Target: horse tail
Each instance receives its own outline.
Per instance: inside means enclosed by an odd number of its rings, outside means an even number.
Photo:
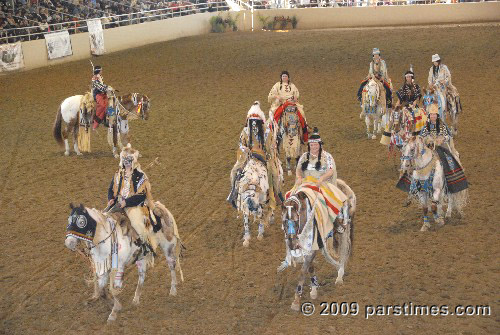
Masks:
[[[62,136],[61,128],[62,122],[62,118],[61,107],[59,107],[56,117],[56,119],[53,128],[53,135],[57,143],[62,146],[64,145],[64,142]]]

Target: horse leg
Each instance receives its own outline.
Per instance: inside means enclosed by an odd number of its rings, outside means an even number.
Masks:
[[[290,176],[292,175],[291,170],[291,157],[286,157],[286,166],[288,175]]]
[[[134,305],[138,305],[140,302],[140,298],[143,286],[145,279],[147,267],[147,262],[144,260],[138,260],[136,263],[137,268],[138,272],[138,281],[136,289],[134,296],[133,301],[132,301]]]
[[[367,135],[369,139],[371,138],[370,129],[370,118],[367,114],[365,117],[365,122],[367,130]]]
[[[66,138],[64,139],[65,149],[65,156],[69,156],[70,152],[70,149],[69,142],[68,138]]]
[[[300,159],[300,155],[295,158],[296,159],[295,166],[295,171],[296,169],[298,166],[298,164]]]
[[[311,277],[310,276],[311,283],[311,287],[310,298],[314,300],[315,299],[316,299],[318,295],[319,284],[316,274],[315,276],[314,265],[313,260],[314,260],[316,253],[314,250],[311,256],[311,260],[310,265],[308,271]]]
[[[122,306],[118,299],[116,294],[114,293],[112,293],[114,303],[113,306],[112,310],[109,316],[108,317],[108,322],[115,321],[117,317],[117,313],[122,309]]]
[[[423,224],[420,230],[422,232],[428,231],[430,227],[430,224],[428,214],[427,195],[425,192],[419,192],[419,198],[423,212]]]
[[[312,261],[311,255],[309,255],[304,257],[304,262],[301,268],[298,284],[296,288],[295,296],[291,306],[292,310],[297,311],[299,311],[301,307],[300,300],[301,297],[303,292],[303,288],[305,280],[305,275],[311,265],[311,259]]]
[[[249,224],[249,214],[245,213],[243,216],[244,222],[244,228],[243,245],[244,247],[248,247],[249,245],[249,241],[251,237],[250,235]]]
[[[86,301],[86,303],[90,303],[93,302],[102,297],[106,297],[106,293],[105,288],[108,282],[108,278],[107,274],[102,274],[104,275],[99,276],[96,274],[94,274],[94,292],[93,296]]]
[[[83,154],[79,151],[78,144],[78,139],[79,125],[80,124],[76,123],[73,129],[73,136],[74,146],[74,150],[78,156]]]
[[[261,241],[262,240],[264,236],[263,237],[265,227],[264,222],[264,221],[261,216],[258,220],[258,234],[257,239]],[[266,214],[266,219],[267,217],[267,212]]]
[[[440,163],[438,163],[433,180],[433,188],[432,205],[432,209],[434,217],[434,221],[439,225],[437,226],[443,226],[445,223],[443,217],[439,215],[437,210],[440,203],[441,203],[444,196],[444,172],[442,167]],[[447,213],[448,214],[448,211],[451,217],[451,211],[452,207],[449,202]]]
[[[339,255],[340,255],[338,272],[335,284],[343,284],[343,278],[345,271],[345,267],[349,258],[351,250],[351,234],[350,228],[351,230],[350,224],[347,224],[344,230],[340,235],[339,248]],[[343,207],[344,213],[344,220],[348,220],[348,211],[347,207]]]

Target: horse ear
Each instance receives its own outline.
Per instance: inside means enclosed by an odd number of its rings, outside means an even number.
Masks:
[[[71,201],[69,205],[70,209],[72,209],[72,211],[75,207],[73,203]]]
[[[84,208],[84,207],[82,203],[80,203],[79,207],[83,212]]]

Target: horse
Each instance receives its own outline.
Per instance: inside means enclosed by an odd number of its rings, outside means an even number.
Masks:
[[[411,170],[412,184],[410,187],[410,193],[415,195],[419,201],[423,211],[423,224],[420,231],[427,231],[430,227],[430,222],[428,216],[429,199],[432,201],[431,210],[436,224],[441,228],[445,223],[441,209],[444,203],[448,203],[446,215],[447,218],[451,217],[453,209],[456,209],[461,216],[463,216],[463,210],[467,202],[468,194],[467,188],[451,193],[448,186],[442,161],[437,154],[426,146],[421,136],[416,136],[409,140],[403,149],[401,160],[401,170],[410,174]],[[466,179],[460,166],[456,166],[462,175],[461,179],[456,178],[455,183]]]
[[[115,321],[122,306],[118,299],[118,295],[123,285],[123,276],[125,267],[135,263],[138,269],[139,277],[133,301],[135,305],[139,304],[142,289],[147,269],[154,265],[153,251],[147,248],[143,244],[137,243],[138,236],[127,219],[119,219],[115,216],[103,213],[96,209],[85,207],[81,204],[77,206],[70,204],[71,212],[68,218],[68,224],[66,232],[65,246],[74,252],[81,240],[85,246],[94,272],[94,294],[90,301],[107,296],[105,289],[109,277],[110,284],[109,290],[114,302],[112,310],[108,317],[108,321]],[[171,274],[171,284],[170,295],[176,296],[177,292],[176,286],[177,284],[176,269],[180,271],[181,281],[184,281],[179,259],[182,246],[175,221],[171,213],[166,209],[164,205],[156,201],[154,213],[161,222],[161,229],[154,233],[164,254]]]
[[[272,212],[268,210],[266,203],[268,199],[269,182],[266,159],[265,155],[254,152],[248,151],[243,154],[248,155],[246,164],[239,178],[238,184],[237,209],[243,213],[244,227],[243,246],[248,247],[251,236],[250,232],[249,223],[250,215],[253,215],[253,221],[258,223],[258,234],[257,239],[262,241],[264,232],[264,226],[268,224]],[[265,214],[265,209],[267,209]]]
[[[295,157],[295,168],[301,156],[301,148],[302,128],[299,121],[298,110],[297,106],[293,105],[290,105],[285,108],[283,115],[281,119],[281,127],[280,132],[284,134],[283,141],[283,145],[285,153],[286,161],[287,172],[289,176],[292,175],[291,168],[291,159]]]
[[[291,308],[297,312],[300,308],[300,299],[302,295],[306,272],[311,275],[311,299],[317,299],[319,284],[315,274],[313,262],[316,255],[320,249],[327,262],[334,266],[338,272],[335,284],[342,284],[346,264],[352,254],[352,250],[354,239],[354,219],[356,208],[356,196],[350,187],[342,179],[337,179],[338,189],[345,194],[346,198],[341,209],[343,218],[334,218],[333,229],[324,240],[320,236],[315,214],[315,210],[318,201],[311,202],[304,192],[300,191],[290,195],[284,203],[282,209],[282,227],[285,233],[285,241],[287,252],[287,258],[278,269],[278,273],[282,271],[291,263],[303,262],[295,295]],[[310,247],[316,237],[319,250]]]
[[[53,128],[53,134],[56,141],[61,145],[65,145],[65,155],[68,156],[70,152],[69,142],[68,140],[70,133],[73,133],[74,149],[77,155],[82,155],[79,149],[78,137],[79,135],[80,125],[86,133],[89,131],[92,123],[93,114],[95,109],[95,102],[90,91],[83,95],[76,95],[65,99],[60,105]]]
[[[60,105],[53,128],[53,135],[57,143],[65,146],[65,156],[70,155],[70,150],[68,138],[70,133],[73,133],[74,145],[74,150],[77,155],[82,155],[80,149],[90,152],[90,129],[94,117],[96,104],[91,93],[89,91],[84,95],[76,95],[65,99]],[[137,94],[129,94],[124,96],[118,97],[110,90],[109,94],[107,118],[104,123],[109,127],[108,136],[108,142],[112,148],[114,157],[118,157],[118,150],[128,143],[128,119],[139,118],[147,120],[149,116],[149,112],[150,102],[148,96]]]
[[[382,128],[381,121],[381,116],[385,114],[386,109],[385,102],[385,92],[381,92],[379,85],[375,79],[371,78],[368,82],[364,87],[362,91],[362,97],[361,110],[360,118],[365,117],[365,121],[367,129],[367,134],[369,139],[376,139],[375,133],[380,133]],[[373,124],[373,133],[370,132],[370,125]]]
[[[446,88],[442,85],[436,89],[432,88],[428,88],[424,97],[424,105],[427,112],[428,108],[434,103],[438,104],[439,115],[442,120],[446,120],[446,115],[449,115],[451,122],[451,130],[453,135],[456,135],[458,132],[458,121],[459,115],[462,111],[462,107],[459,94],[456,88],[452,85]]]
[[[118,144],[121,150],[123,146],[126,146],[129,141],[129,127],[128,122],[129,120],[140,119],[147,121],[149,118],[149,112],[151,104],[150,99],[145,95],[137,93],[132,93],[117,97],[118,102],[117,104],[118,108],[115,114],[116,119],[113,120],[116,125],[116,132],[118,135]]]

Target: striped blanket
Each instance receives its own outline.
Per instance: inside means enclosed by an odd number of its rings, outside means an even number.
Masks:
[[[314,214],[319,233],[323,241],[325,242],[329,233],[333,230],[333,223],[347,199],[347,197],[339,188],[332,184],[325,182],[319,187],[316,178],[310,176],[306,177],[301,185],[295,187],[286,194],[286,198],[293,194],[300,192],[303,192],[307,197],[312,207],[316,206]]]

